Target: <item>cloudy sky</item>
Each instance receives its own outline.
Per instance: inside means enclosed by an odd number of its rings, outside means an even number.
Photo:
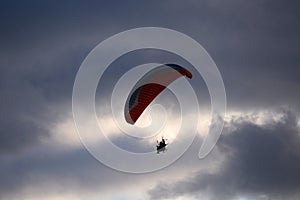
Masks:
[[[0,97],[0,199],[7,200],[23,199],[27,200],[44,199],[48,200],[105,199],[117,200],[132,199],[180,199],[184,200],[203,199],[214,200],[247,199],[286,199],[295,200],[300,198],[300,55],[300,30],[299,26],[300,14],[300,5],[298,1],[270,0],[207,0],[199,1],[193,0],[183,1],[175,0],[153,1],[81,1],[77,0],[57,1],[15,1],[1,0],[0,5]],[[128,29],[148,26],[163,27],[173,29],[184,33],[198,41],[209,53],[217,65],[224,81],[227,97],[227,114],[222,135],[215,148],[205,159],[199,160],[197,155],[204,132],[208,125],[208,115],[204,109],[209,106],[209,95],[201,78],[197,79],[198,98],[202,104],[203,110],[196,140],[183,156],[172,165],[159,171],[145,174],[131,174],[119,172],[109,168],[99,162],[84,148],[77,134],[72,115],[72,90],[77,72],[83,60],[96,45],[110,36]],[[107,80],[115,80],[123,71],[118,66],[130,66],[154,61],[161,62],[172,60],[183,62],[164,52],[145,50],[119,59],[106,74],[113,76]],[[128,150],[133,150],[131,141],[124,140],[113,124],[111,118],[99,115],[100,121],[104,121],[115,143]],[[103,84],[106,80],[100,80],[97,96],[97,109],[101,112],[107,105],[103,102],[111,88],[110,84]],[[172,94],[166,92],[162,102],[173,98]],[[136,148],[143,151],[143,145]]]

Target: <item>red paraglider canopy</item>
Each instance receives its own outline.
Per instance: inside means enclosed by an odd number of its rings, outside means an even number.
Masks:
[[[186,69],[176,64],[166,64],[157,67],[151,70],[142,77],[135,85],[131,91],[127,99],[124,112],[126,121],[131,124],[134,124],[138,119],[146,108],[167,86],[180,77],[185,76],[191,79],[192,77],[192,73]]]

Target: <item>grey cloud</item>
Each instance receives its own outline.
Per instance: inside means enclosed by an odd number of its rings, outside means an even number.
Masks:
[[[105,166],[91,156],[88,151],[82,148],[74,149],[63,148],[55,149],[51,149],[51,145],[48,146],[37,145],[25,155],[20,156],[16,155],[12,156],[0,156],[0,199],[32,199],[45,194],[49,197],[56,196],[61,197],[65,194],[74,195],[80,199],[84,199],[97,196],[97,199],[108,193],[110,197],[114,194],[122,196],[122,192],[133,189],[138,190],[144,190],[147,185],[162,179],[171,174],[176,173],[176,168],[161,171],[154,174],[149,173],[145,174],[136,175],[118,172]]]
[[[116,172],[102,165],[90,156],[86,150],[81,149],[63,152],[63,151],[58,152],[54,150],[42,150],[38,152],[32,152],[28,155],[24,156],[20,158],[16,157],[10,158],[0,157],[1,161],[0,174],[1,178],[0,185],[0,199],[19,199],[26,198],[30,199],[24,191],[29,188],[35,188],[34,194],[29,194],[35,197],[44,193],[50,195],[59,195],[65,193],[76,194],[82,198],[92,191],[100,194],[106,190],[112,190],[111,184],[123,186],[127,182],[128,175]]]
[[[220,166],[220,170],[216,173],[209,173],[199,172],[186,179],[176,183],[166,184],[160,184],[148,192],[152,199],[156,199],[173,198],[184,195],[200,196],[201,195],[205,196],[209,199],[232,199],[238,197],[251,197],[257,199],[299,199],[300,175],[299,171],[300,163],[300,140],[299,136],[300,132],[295,115],[288,111],[286,111],[283,121],[260,126],[240,119],[234,121],[230,124],[237,128],[234,132],[223,135],[218,145],[218,149],[228,157],[224,163]]]
[[[7,56],[0,61],[2,67],[0,76],[1,80],[0,88],[1,96],[1,103],[0,108],[1,112],[0,129],[0,153],[6,153],[20,151],[36,143],[42,138],[47,137],[52,126],[63,117],[70,113],[71,107],[66,102],[71,102],[72,83],[75,75],[76,69],[79,66],[73,62],[72,56],[64,55],[64,59],[57,60],[55,59],[63,57],[53,49],[47,49],[47,53],[41,54],[37,51],[24,52],[24,54],[18,54],[16,59]],[[32,54],[38,54],[34,58]]]
[[[2,44],[0,48],[1,56],[0,90],[1,92],[1,133],[0,148],[1,152],[12,152],[21,150],[34,144],[42,138],[48,136],[50,127],[71,111],[71,98],[74,79],[77,71],[82,61],[88,52],[100,41],[111,34],[123,28],[117,27],[116,29],[107,27],[107,31],[103,29],[101,24],[112,24],[106,19],[110,19],[119,21],[119,15],[115,15],[116,19],[112,17],[115,13],[124,14],[125,10],[115,7],[115,12],[109,11],[114,5],[107,2],[100,2],[95,5],[92,10],[84,6],[79,6],[87,3],[82,2],[75,6],[70,6],[66,1],[59,6],[53,2],[49,2],[45,4],[41,4],[35,1],[31,1],[24,4],[15,4],[3,1],[1,8],[1,24],[2,26],[0,39]],[[101,8],[104,12],[98,12],[97,8]],[[95,13],[88,16],[87,13]],[[141,5],[138,2],[135,6]],[[137,12],[142,12],[138,8]]]

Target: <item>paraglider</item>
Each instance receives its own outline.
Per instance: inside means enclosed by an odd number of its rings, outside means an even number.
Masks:
[[[185,76],[191,79],[193,74],[188,70],[176,64],[164,64],[153,69],[148,72],[140,79],[138,81],[130,92],[128,97],[126,101],[124,112],[125,118],[128,123],[133,124],[136,122],[147,107],[164,89],[174,81],[181,77]]]
[[[162,139],[159,143],[157,140],[157,145],[156,146],[157,150],[157,154],[159,154],[161,152],[165,152],[167,150],[166,147],[168,144],[166,142],[167,139],[164,139],[162,136]]]

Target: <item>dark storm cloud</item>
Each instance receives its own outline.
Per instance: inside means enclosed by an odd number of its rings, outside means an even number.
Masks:
[[[299,94],[298,90],[300,81],[299,72],[299,68],[300,60],[298,54],[300,46],[300,28],[296,25],[299,21],[300,15],[297,10],[299,6],[299,2],[293,0],[288,2],[279,0],[275,1],[240,1],[236,0],[228,1],[216,1],[201,1],[201,3],[194,1],[190,1],[184,5],[170,4],[170,9],[177,8],[176,12],[169,12],[172,17],[176,18],[174,13],[179,13],[183,16],[182,23],[177,23],[176,29],[188,34],[201,43],[212,56],[219,68],[223,76],[227,92],[228,102],[230,108],[245,109],[272,107],[277,105],[288,104],[299,108]]]
[[[299,92],[296,91],[299,87],[299,70],[298,66],[300,61],[298,56],[300,39],[299,36],[300,29],[295,25],[299,19],[299,13],[295,9],[300,6],[298,2],[272,1],[230,1],[230,3],[222,1],[215,1],[213,7],[214,11],[205,22],[212,35],[206,38],[199,38],[215,60],[222,73],[226,86],[229,106],[241,109],[251,109],[254,107],[271,107],[277,104],[289,104],[299,107]]]
[[[70,104],[72,86],[76,72],[86,54],[98,43],[110,35],[129,28],[144,26],[161,26],[178,30],[188,34],[204,45],[215,60],[219,67],[224,79],[227,91],[229,106],[241,108],[256,108],[264,106],[275,106],[285,104],[298,107],[299,97],[299,35],[299,29],[296,25],[300,14],[296,10],[298,2],[270,1],[254,2],[233,0],[229,2],[217,1],[188,1],[183,4],[178,1],[148,2],[132,1],[128,2],[106,1],[94,1],[89,3],[81,1],[67,1],[63,2],[53,1],[44,2],[36,1],[19,2],[7,1],[1,1],[1,48],[1,82],[2,93],[1,148],[17,148],[32,140],[36,140],[42,132],[47,132],[25,118],[38,119],[42,121],[52,121],[55,116],[47,117],[41,115],[48,115],[49,98],[52,102],[54,107],[60,105],[66,98]]]
[[[0,61],[1,65],[1,86],[0,84],[1,99],[0,110],[1,108],[0,133],[0,152],[18,151],[33,144],[49,134],[51,127],[64,116],[70,113],[71,106],[64,103],[70,99],[72,88],[72,83],[75,76],[75,70],[78,66],[76,62],[76,51],[71,56],[65,53],[61,55],[53,49],[48,49],[44,51],[45,55],[37,50],[14,55],[16,57],[6,56]]]
[[[0,147],[0,152],[12,152],[30,146],[49,134],[49,128],[63,117],[65,111],[68,115],[71,111],[71,101],[72,89],[75,75],[82,61],[87,54],[96,44],[110,35],[134,25],[129,25],[129,18],[133,19],[135,15],[140,15],[143,9],[138,9],[126,19],[122,19],[129,12],[122,6],[115,6],[115,2],[93,2],[88,6],[84,1],[67,1],[62,3],[53,1],[44,2],[34,1],[22,2],[2,1],[0,6],[1,12],[0,62],[1,66],[0,81],[1,98]],[[136,7],[152,7],[155,5],[145,5],[138,2],[132,2],[132,9]],[[118,2],[119,5],[125,2]]]
[[[258,125],[247,122],[247,120],[240,118],[232,121],[228,127],[235,127],[235,131],[223,135],[218,145],[219,150],[228,156],[227,160],[220,167],[219,172],[208,174],[201,171],[197,174],[179,182],[170,184],[160,184],[149,192],[152,199],[174,198],[183,195],[187,195],[198,196],[203,195],[213,199],[232,199],[236,197],[255,197],[255,199],[299,199],[300,175],[299,169],[300,167],[300,132],[295,115],[287,110],[281,122],[274,122],[264,125]]]
[[[263,1],[225,1],[217,0],[200,2],[191,0],[184,3],[177,1],[149,2],[131,1],[127,2],[107,1],[81,2],[83,1],[62,2],[50,1],[44,4],[38,1],[32,1],[18,4],[8,3],[3,3],[2,10],[2,42],[4,49],[13,54],[18,49],[25,51],[34,47],[38,51],[43,51],[42,44],[51,44],[56,41],[57,49],[60,45],[85,44],[83,52],[84,56],[96,44],[110,35],[129,28],[144,26],[161,26],[181,31],[191,36],[201,43],[208,51],[216,62],[223,76],[228,94],[229,106],[241,109],[250,109],[254,107],[274,106],[288,104],[297,107],[300,99],[298,90],[299,86],[299,41],[300,29],[297,25],[300,13],[296,11],[300,4],[296,1],[285,2],[281,0],[273,1],[269,0]]]

